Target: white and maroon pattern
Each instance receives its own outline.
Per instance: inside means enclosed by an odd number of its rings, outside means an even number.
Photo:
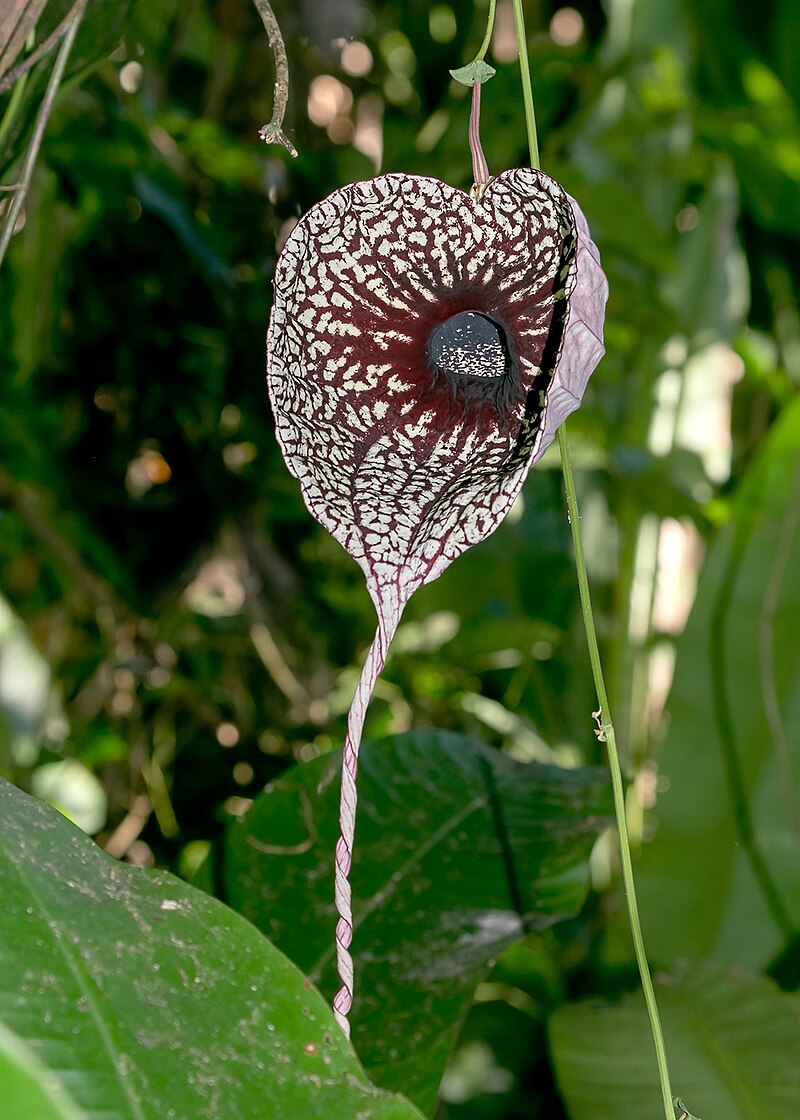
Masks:
[[[578,405],[588,376],[600,358],[605,282],[580,209],[555,182],[536,170],[513,170],[494,179],[479,201],[434,179],[391,174],[342,188],[314,207],[291,232],[278,265],[268,343],[270,392],[280,442],[290,469],[298,477],[308,508],[363,567],[373,600],[404,604],[416,587],[435,578],[459,554],[495,529],[518,493],[526,472],[552,439],[557,425]],[[463,311],[478,311],[495,321],[505,333],[512,361],[509,377],[448,379],[433,369],[426,348],[436,326]]]
[[[312,208],[293,230],[278,262],[268,340],[268,382],[280,445],[311,512],[361,565],[381,622],[351,709],[343,766],[342,835],[337,851],[338,953],[343,986],[334,1006],[345,1033],[352,992],[351,934],[348,875],[354,834],[357,755],[367,703],[401,613],[414,590],[437,577],[460,553],[489,535],[507,514],[531,466],[553,439],[557,426],[578,406],[589,377],[603,353],[602,329],[607,287],[584,217],[576,203],[551,178],[535,170],[511,170],[494,179],[477,199],[431,178],[391,174],[342,188]],[[505,369],[497,376],[497,346],[452,354],[453,362],[433,362],[430,339],[443,324],[466,312],[479,312],[498,327],[506,352]],[[467,338],[460,319],[452,337]]]

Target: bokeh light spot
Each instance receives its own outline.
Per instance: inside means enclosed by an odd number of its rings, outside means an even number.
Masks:
[[[143,73],[143,67],[138,61],[129,61],[121,67],[119,75],[119,83],[124,92],[131,94],[137,92],[140,86]]]
[[[457,30],[456,18],[452,8],[446,5],[434,5],[429,11],[429,29],[431,37],[435,42],[445,44],[451,42],[455,37]]]
[[[681,209],[676,216],[675,221],[676,228],[682,233],[689,232],[697,227],[700,219],[699,212],[696,206],[689,204]]]
[[[215,732],[218,743],[225,748],[232,748],[238,744],[240,737],[238,729],[232,722],[224,721],[218,725]]]
[[[314,78],[310,86],[307,104],[308,115],[312,122],[321,127],[327,127],[340,115],[349,112],[353,103],[352,93],[347,86],[331,75],[321,75]]]
[[[255,444],[249,441],[229,444],[223,448],[222,454],[223,460],[227,468],[234,473],[238,473],[246,466],[256,458],[258,453]]]
[[[232,772],[234,780],[238,785],[245,786],[252,782],[254,777],[254,767],[249,763],[241,761],[235,764]]]
[[[497,6],[491,51],[495,61],[503,63],[514,61],[517,57],[517,43],[512,0],[500,0]]]
[[[342,49],[340,59],[342,69],[352,77],[362,77],[368,74],[372,68],[373,62],[372,52],[365,43],[358,41],[352,41],[345,44]]]
[[[220,422],[219,426],[222,433],[229,436],[234,434],[238,429],[242,420],[241,410],[234,404],[229,403],[222,408],[220,416]]]
[[[565,7],[558,10],[553,16],[550,23],[550,36],[558,46],[573,46],[580,40],[584,30],[584,22],[582,16],[575,8]]]
[[[410,43],[406,36],[398,31],[391,31],[383,37],[380,44],[381,52],[389,69],[395,76],[407,79],[413,75],[416,69],[416,59]]]
[[[339,115],[328,125],[327,132],[328,137],[333,143],[340,144],[347,144],[351,142],[354,136],[355,128],[353,121],[347,116],[343,115]]]
[[[143,447],[138,456],[128,464],[125,483],[127,491],[132,498],[137,499],[143,497],[154,485],[162,485],[170,481],[172,474],[172,470],[160,451],[153,447]]]

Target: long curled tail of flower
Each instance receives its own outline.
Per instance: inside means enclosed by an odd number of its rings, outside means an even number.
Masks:
[[[343,752],[340,803],[340,833],[335,852],[335,901],[339,918],[336,928],[337,971],[342,985],[333,1001],[334,1016],[346,1037],[350,1037],[349,1013],[353,1003],[354,971],[350,949],[353,933],[352,894],[349,876],[352,860],[357,808],[357,776],[359,751],[366,713],[376,682],[385,662],[389,644],[400,618],[393,616],[385,617],[381,614],[376,632],[359,679],[348,717],[348,729]]]

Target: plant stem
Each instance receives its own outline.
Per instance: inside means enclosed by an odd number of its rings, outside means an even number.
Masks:
[[[491,40],[494,25],[496,4],[496,0],[490,0],[490,4],[485,35],[483,41],[474,61],[480,61],[484,60],[486,54]]]
[[[350,875],[355,836],[356,813],[358,796],[357,781],[359,753],[366,713],[379,675],[384,665],[389,647],[401,616],[395,607],[386,615],[378,605],[378,626],[356,687],[356,691],[348,715],[348,728],[343,751],[341,779],[340,812],[340,832],[335,851],[335,903],[339,918],[336,928],[336,947],[337,971],[342,984],[332,1003],[334,1016],[346,1037],[350,1038],[349,1015],[353,1000],[354,982],[354,966],[350,950],[354,929]]]
[[[44,133],[85,8],[86,0],[75,6],[72,22],[64,35],[36,120],[32,136],[22,165],[20,178],[10,202],[0,235],[0,266],[3,260],[20,212],[24,203]]]
[[[480,116],[481,83],[475,82],[472,87],[472,103],[469,128],[469,140],[472,157],[473,171],[473,180],[478,199],[489,181],[488,165],[481,145],[479,124]]]
[[[593,615],[580,523],[580,518],[565,426],[563,422],[558,430],[558,437],[571,531],[574,549],[581,607],[592,673],[600,708],[599,712],[600,736],[606,743],[618,831],[622,876],[630,927],[655,1049],[665,1120],[675,1120],[675,1109],[671,1089],[666,1051],[655,992],[650,974],[638,910],[626,814],[624,783],[609,706]],[[522,0],[513,0],[527,132],[532,166],[539,169],[539,156]]]
[[[259,137],[267,143],[280,143],[294,158],[299,154],[283,130],[283,122],[288,101],[289,85],[289,77],[288,64],[285,46],[277,19],[268,0],[253,0],[264,25],[275,64],[275,78],[273,104],[273,112],[271,120],[259,130]]]
[[[0,81],[0,94],[9,89],[55,47],[61,38],[65,35],[76,16],[82,16],[87,0],[77,0],[51,34],[20,63],[6,74]]]
[[[666,1120],[675,1118],[666,1051],[656,998],[649,969],[639,917],[626,817],[625,794],[614,729],[610,714],[594,621],[580,526],[580,518],[565,425],[558,428],[558,436],[576,564],[582,613],[594,682],[600,706],[600,730],[606,742],[618,830],[622,876],[631,933],[654,1042]]]
[[[540,169],[540,162],[532,87],[528,57],[523,7],[522,0],[513,0],[516,33],[521,75],[523,98],[531,166],[535,169]]]

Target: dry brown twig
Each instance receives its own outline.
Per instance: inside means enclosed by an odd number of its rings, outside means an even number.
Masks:
[[[78,0],[70,14],[70,21],[62,34],[62,41],[34,126],[30,142],[22,165],[18,183],[14,185],[14,190],[0,232],[0,265],[3,260],[25,200],[44,133],[65,70],[66,64],[86,8],[87,0]]]
[[[275,78],[272,119],[259,130],[259,137],[267,143],[280,143],[294,158],[299,154],[283,130],[283,121],[288,101],[289,81],[288,64],[285,47],[277,19],[268,0],[253,0],[264,25],[275,64]]]
[[[0,7],[0,77],[4,76],[16,60],[35,28],[48,0],[6,0]]]
[[[76,18],[82,17],[87,0],[77,0],[51,34],[20,63],[0,79],[0,93],[4,93],[10,88],[39,61],[49,53],[65,35]]]

